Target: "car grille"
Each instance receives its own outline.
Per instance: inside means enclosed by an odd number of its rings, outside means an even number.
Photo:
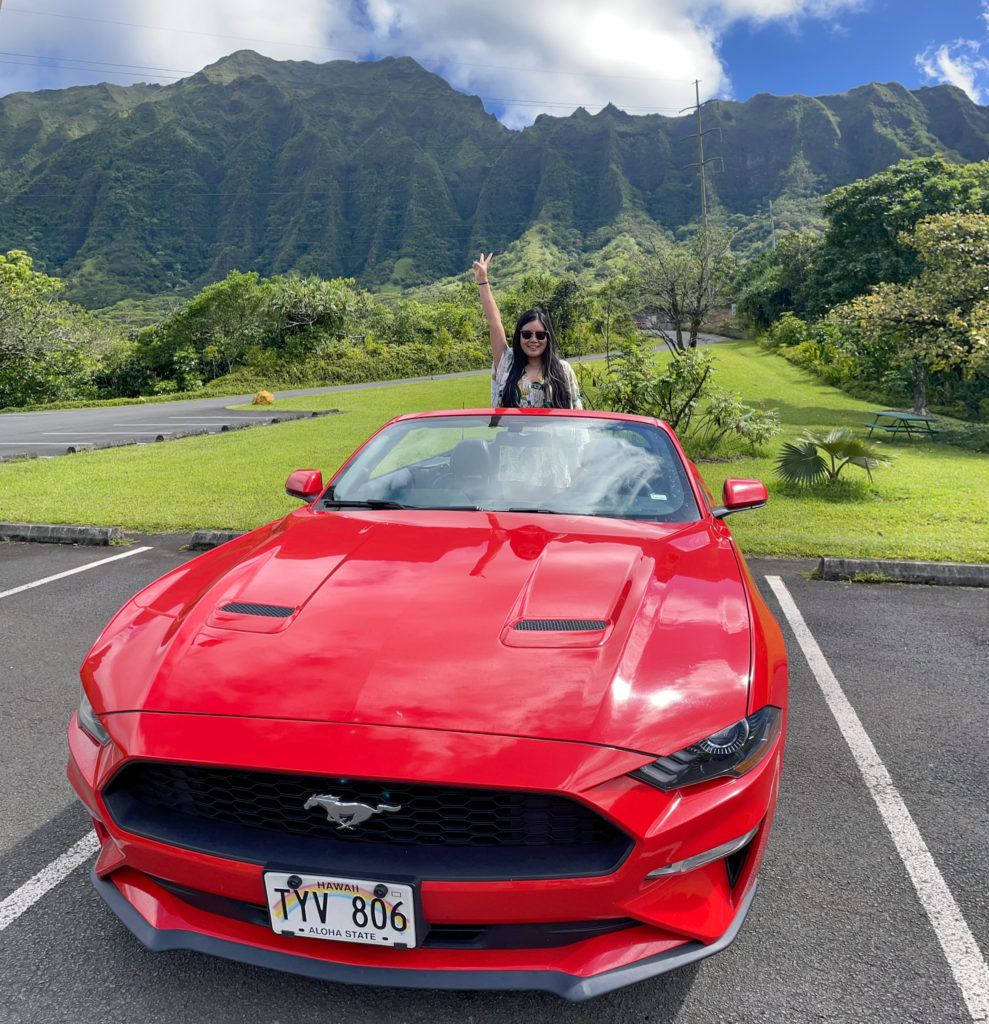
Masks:
[[[498,878],[567,877],[607,874],[614,870],[632,848],[630,837],[586,805],[557,794],[536,793],[333,778],[141,762],[125,765],[105,788],[104,799],[113,820],[121,829],[177,846],[261,864],[283,863],[291,868],[356,872],[362,878],[371,870],[397,879],[396,870],[414,877],[491,879]],[[306,801],[315,794],[331,794],[342,801],[389,808],[348,829],[338,828],[321,808],[305,809]]]

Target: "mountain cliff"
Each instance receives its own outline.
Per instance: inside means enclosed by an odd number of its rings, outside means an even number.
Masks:
[[[407,57],[370,62],[279,62],[242,50],[173,85],[93,86],[0,97],[0,250],[26,248],[41,269],[69,281],[69,296],[92,306],[169,291],[188,295],[232,269],[354,277],[367,286],[411,286],[461,271],[480,249],[502,251],[536,225],[545,225],[575,253],[600,245],[620,224],[651,223],[670,231],[699,219],[694,117],[631,116],[610,105],[593,116],[581,109],[566,118],[543,115],[523,131],[510,131],[484,110],[479,99],[460,93]],[[870,84],[841,95],[817,97],[759,95],[744,103],[721,101],[704,107],[704,127],[722,130],[706,138],[706,156],[722,158],[708,169],[709,209],[743,229],[766,222],[768,201],[784,214],[781,226],[805,227],[819,198],[841,184],[870,175],[901,159],[937,153],[960,163],[989,158],[989,112],[949,85],[910,91],[896,84]]]

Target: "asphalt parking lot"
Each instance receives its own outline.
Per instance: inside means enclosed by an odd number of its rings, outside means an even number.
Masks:
[[[181,537],[151,537],[104,549],[18,543],[0,544],[0,663],[4,784],[0,792],[0,960],[3,983],[1,1022],[223,1022],[285,1024],[290,1021],[512,1023],[520,1020],[684,1024],[787,1022],[918,1022],[940,1024],[989,1020],[989,901],[989,803],[986,590],[957,587],[823,583],[804,578],[811,564],[753,559],[752,572],[784,629],[791,659],[791,715],[784,780],[775,826],[752,911],[735,943],[716,958],[581,1005],[543,994],[402,991],[331,985],[187,953],[152,954],[141,947],[102,903],[89,883],[90,825],[64,778],[64,729],[78,698],[77,666],[104,623],[135,590],[190,556]]]

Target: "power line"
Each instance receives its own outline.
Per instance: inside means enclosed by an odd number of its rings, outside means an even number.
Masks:
[[[64,70],[124,75],[133,79],[142,79],[145,72],[176,81],[193,76],[199,72],[176,69],[166,69],[140,65],[116,64],[80,58],[63,57],[51,58],[41,55],[13,53],[0,53],[0,64],[34,67],[47,70]],[[466,96],[475,96],[487,105],[506,105],[544,109],[574,110],[587,106],[601,106],[614,105],[625,113],[656,114],[671,116],[679,112],[678,108],[656,105],[620,104],[615,101],[586,98],[582,100],[556,100],[533,98],[519,98],[490,96],[467,93],[450,85],[452,90]],[[401,98],[425,98],[436,94],[426,91],[404,90]],[[353,86],[339,86],[336,91],[361,91]],[[78,62],[67,66],[61,61],[73,61]],[[50,61],[43,64],[31,63],[27,61]],[[81,66],[84,62],[95,66],[91,67]],[[14,60],[6,58],[27,58],[27,60]]]
[[[167,26],[152,25],[55,12],[12,7],[8,5],[7,11],[24,15],[50,17],[130,28],[139,28],[159,32],[170,32],[209,38],[235,40],[244,43],[285,46],[306,50],[340,54],[351,60],[359,61],[362,55],[351,49],[344,49],[309,43],[298,43],[290,40],[250,37]],[[621,75],[581,70],[573,71],[542,67],[481,64],[450,60],[436,61],[430,58],[422,57],[441,66],[461,67],[478,70],[495,70],[576,77],[582,79],[601,79],[648,82],[688,83],[689,79],[650,75]]]
[[[42,65],[26,65],[57,69],[63,67],[61,61],[72,61],[73,65],[65,65],[65,70],[96,70],[100,68],[116,69],[118,73],[124,74],[131,73],[125,69],[143,72],[151,71],[166,74],[174,74],[182,77],[191,75],[196,73],[179,69],[150,67],[141,65],[124,64],[117,62],[100,62],[89,58],[59,57],[51,57],[44,55],[0,52],[0,58],[15,57],[38,61],[50,61],[54,63]],[[79,67],[75,66],[84,63],[96,67]],[[8,61],[0,59],[0,63],[21,63],[13,61]]]

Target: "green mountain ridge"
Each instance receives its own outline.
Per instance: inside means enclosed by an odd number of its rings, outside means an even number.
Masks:
[[[233,270],[353,277],[368,288],[411,287],[462,272],[479,250],[503,252],[538,230],[571,258],[604,246],[622,231],[681,229],[700,220],[694,117],[636,116],[609,105],[593,116],[581,108],[566,117],[543,115],[522,131],[507,130],[476,98],[459,92],[409,58],[319,64],[271,59],[241,50],[173,85],[91,86],[0,97],[0,249],[25,248],[43,271],[67,279],[67,296],[95,308],[126,298],[172,292],[186,296]],[[937,153],[957,163],[989,159],[989,113],[951,85],[908,91],[900,85],[872,83],[839,95],[816,97],[758,95],[745,102],[720,101],[704,106],[704,127],[722,130],[706,139],[705,156],[722,158],[724,170],[707,170],[709,212],[739,228],[740,243],[752,247],[768,243],[770,199],[778,230],[814,227],[819,199],[836,187],[880,171],[898,160]]]

